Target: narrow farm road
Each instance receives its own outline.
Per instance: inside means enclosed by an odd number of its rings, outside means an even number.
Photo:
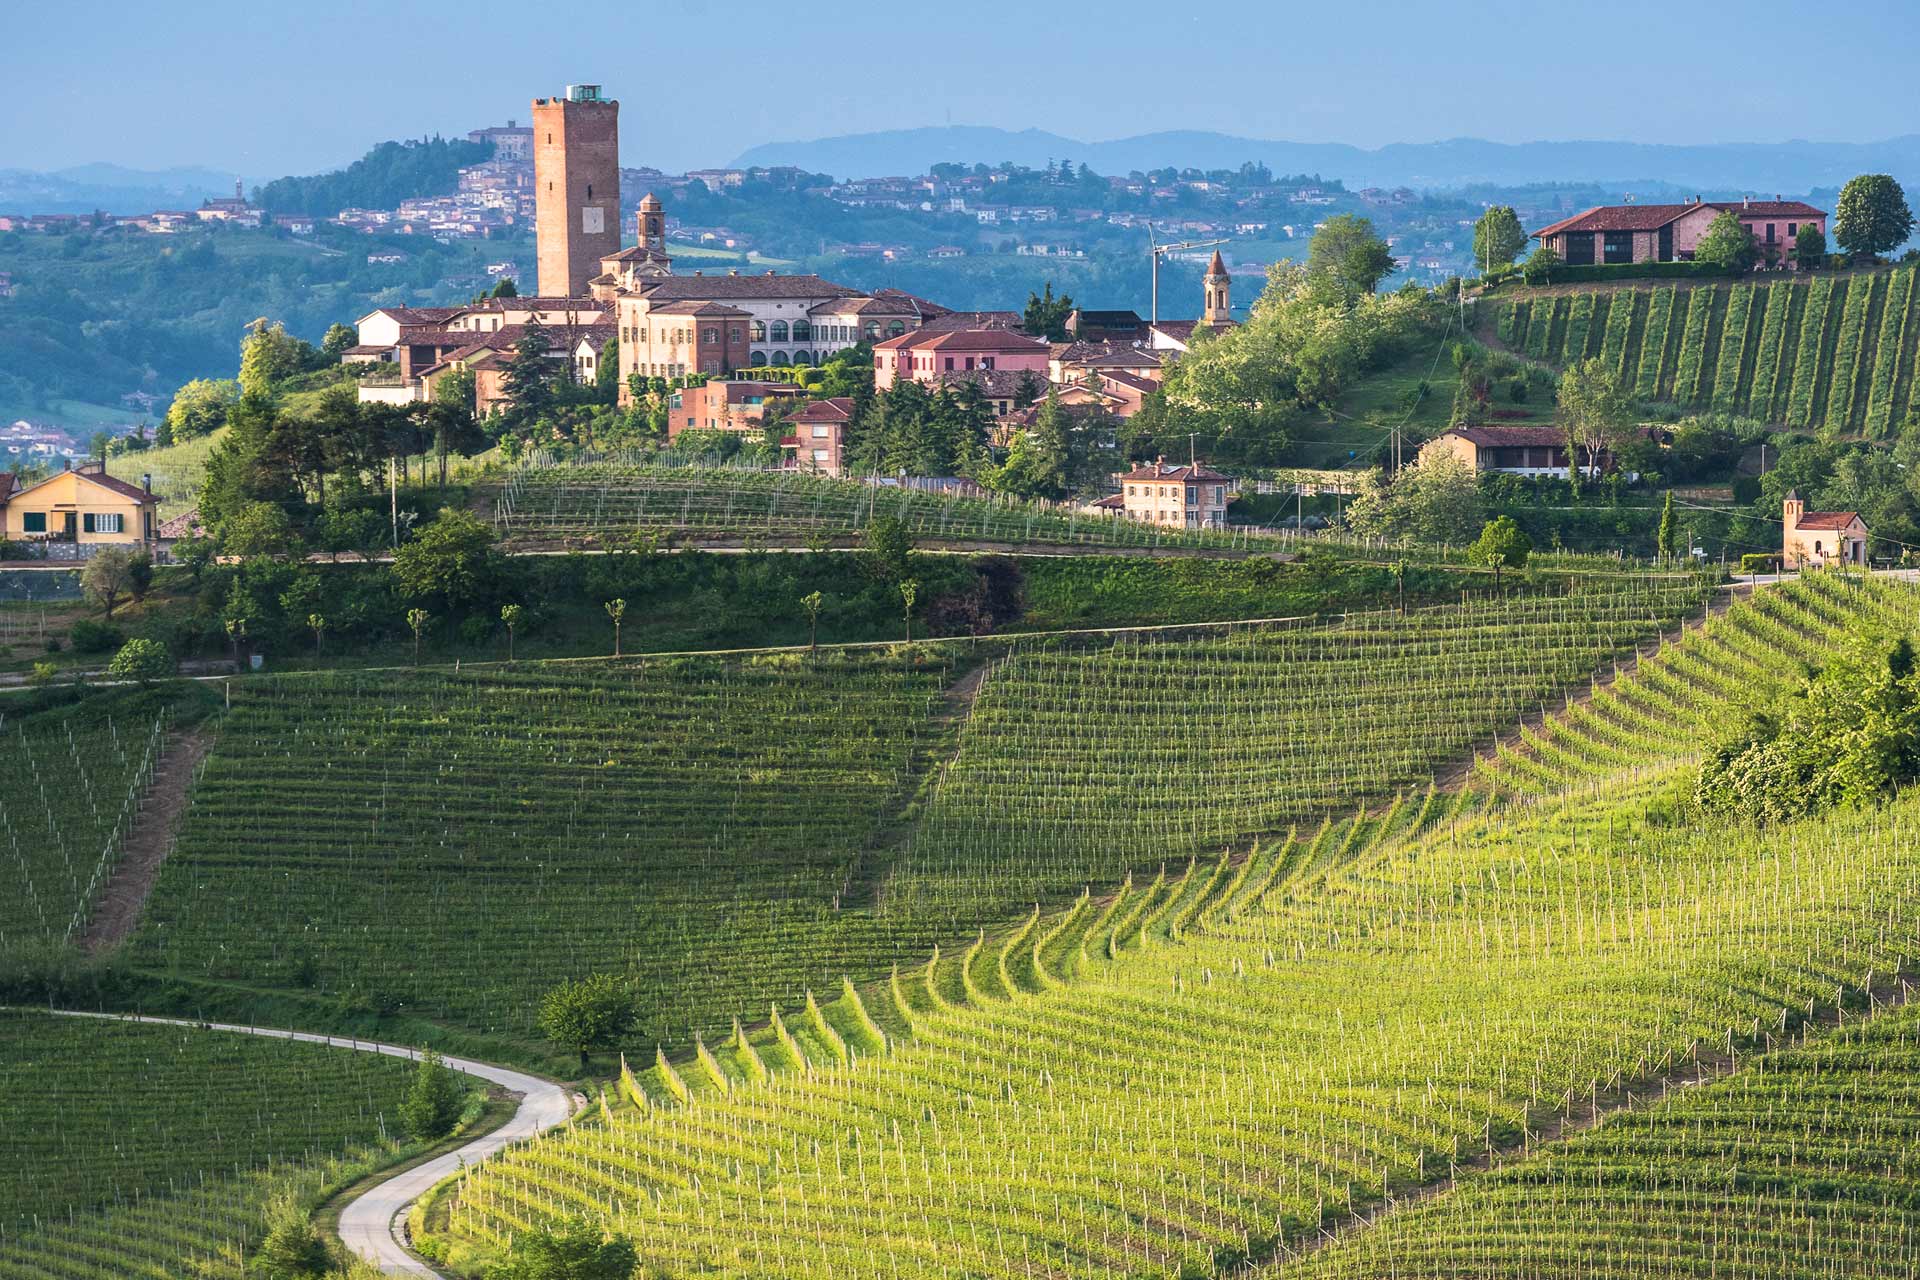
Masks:
[[[449,1069],[493,1083],[521,1097],[514,1116],[500,1127],[434,1159],[405,1170],[363,1192],[342,1210],[339,1227],[341,1238],[354,1253],[377,1266],[385,1275],[431,1277],[441,1274],[409,1253],[401,1242],[405,1211],[435,1184],[464,1166],[475,1165],[509,1144],[536,1135],[564,1122],[572,1112],[573,1099],[562,1085],[540,1077],[463,1058],[448,1057],[444,1060]],[[61,1016],[179,1026],[289,1040],[416,1060],[421,1051],[408,1047],[319,1034],[178,1019],[74,1011],[52,1010]]]

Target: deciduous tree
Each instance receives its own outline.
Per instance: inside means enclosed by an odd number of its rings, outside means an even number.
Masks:
[[[1378,234],[1369,218],[1353,214],[1338,214],[1325,220],[1310,239],[1307,265],[1308,278],[1322,288],[1330,286],[1350,296],[1373,293],[1381,280],[1395,269],[1396,264],[1390,248]]]
[[[1716,265],[1732,273],[1751,270],[1759,252],[1753,235],[1733,210],[1723,210],[1716,216],[1696,248],[1696,261]]]
[[[1557,396],[1558,416],[1568,438],[1569,481],[1578,486],[1580,475],[1579,455],[1585,453],[1585,472],[1597,476],[1601,454],[1623,445],[1633,427],[1633,405],[1607,362],[1595,356],[1571,367],[1562,375]]]
[[[1488,208],[1475,223],[1473,248],[1475,260],[1484,272],[1510,266],[1527,244],[1528,237],[1515,210],[1511,206],[1499,205]]]
[[[133,554],[130,549],[108,545],[96,551],[88,560],[81,576],[82,588],[88,599],[101,606],[106,619],[111,619],[121,597],[130,591],[133,583]]]
[[[559,985],[543,997],[538,1020],[542,1034],[556,1044],[578,1053],[582,1070],[586,1067],[591,1049],[611,1047],[630,1032],[638,1016],[637,1001],[631,983],[613,974],[597,973]]]
[[[1833,228],[1834,238],[1842,250],[1850,254],[1882,255],[1903,244],[1914,231],[1914,217],[1901,186],[1890,174],[1859,175],[1845,183],[1836,205]]]
[[[400,1115],[409,1135],[418,1140],[434,1140],[449,1134],[460,1117],[465,1092],[456,1074],[450,1070],[437,1052],[429,1050],[420,1058],[407,1094],[401,1105]]]

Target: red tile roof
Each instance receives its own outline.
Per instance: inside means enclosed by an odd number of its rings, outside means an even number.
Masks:
[[[754,276],[676,276],[641,283],[636,291],[655,304],[683,300],[717,300],[740,299],[773,300],[864,296],[861,291],[826,281],[815,275],[786,275],[769,274]]]
[[[1217,247],[1213,253],[1205,275],[1211,277],[1229,275],[1223,260],[1220,251]]]
[[[1707,201],[1696,203],[1596,206],[1531,233],[1537,239],[1567,232],[1654,231],[1687,214],[1703,208],[1719,211],[1732,211],[1744,217],[1817,219],[1826,217],[1826,212],[1800,201]]]
[[[844,423],[852,418],[853,400],[849,397],[840,396],[814,402],[797,411],[786,420],[790,423]]]
[[[1857,511],[1835,511],[1829,512],[1807,511],[1802,513],[1795,526],[1796,530],[1843,530],[1854,522],[1862,519]]]
[[[1121,478],[1123,482],[1146,482],[1225,481],[1230,478],[1204,465],[1192,466],[1168,466],[1162,461],[1136,468]]]
[[[1457,428],[1441,434],[1456,436],[1482,447],[1566,446],[1567,433],[1559,428],[1548,426],[1474,426]]]

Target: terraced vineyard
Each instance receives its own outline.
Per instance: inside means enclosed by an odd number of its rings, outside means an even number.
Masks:
[[[0,866],[5,868],[10,891],[0,895],[0,950],[16,945],[67,941],[85,924],[88,905],[117,863],[122,841],[137,815],[140,797],[164,744],[162,722],[120,723],[109,721],[76,727],[71,723],[0,731],[10,762],[0,779]]]
[[[640,532],[674,531],[690,537],[744,538],[793,543],[812,537],[855,538],[875,516],[895,516],[918,539],[970,542],[1066,544],[1091,548],[1174,546],[1227,548],[1246,545],[1250,535],[1240,531],[1168,528],[1018,501],[950,496],[796,472],[590,463],[522,466],[481,487],[502,537],[516,544],[622,538]]]
[[[536,999],[560,979],[599,969],[635,974],[647,1004],[636,1045],[685,1044],[696,1030],[724,1033],[733,1019],[922,957],[931,945],[1169,859],[1211,854],[1413,783],[1526,710],[1700,606],[1704,587],[1692,579],[1630,579],[1559,598],[1512,598],[1299,631],[1068,651],[1022,642],[988,671],[971,713],[957,670],[867,659],[670,662],[463,674],[345,675],[252,682],[237,693],[132,952],[139,966],[181,980],[240,980],[400,1008],[515,1042],[531,1036]],[[283,928],[260,930],[257,903],[273,900]]]
[[[0,1203],[0,1274],[10,1277],[179,1276],[181,1267],[258,1238],[267,1197],[325,1176],[326,1165],[378,1145],[399,1129],[397,1116],[411,1068],[403,1061],[309,1045],[201,1030],[0,1010]]]
[[[1893,270],[1768,283],[1672,285],[1522,298],[1495,304],[1494,325],[1502,343],[1561,366],[1598,355],[1642,398],[1848,436],[1886,438],[1920,407],[1913,370],[1920,353],[1920,307],[1911,266]]]
[[[1300,1280],[1391,1275],[1411,1280],[1468,1275],[1489,1278],[1652,1276],[1888,1277],[1914,1274],[1920,1259],[1920,1013],[1902,1008],[1795,1047],[1754,1058],[1737,1074],[1627,1114],[1400,1214],[1281,1274]]]
[[[1911,964],[1920,909],[1913,892],[1915,800],[1768,832],[1676,824],[1669,799],[1711,728],[1864,619],[1912,629],[1920,596],[1907,586],[1826,580],[1788,586],[1711,622],[1484,767],[1473,791],[1413,796],[1353,820],[1306,827],[1245,857],[1173,862],[1161,873],[899,971],[891,980],[732,1034],[678,1063],[660,1059],[625,1077],[618,1106],[468,1173],[451,1208],[450,1236],[473,1260],[534,1224],[577,1213],[629,1233],[661,1272],[729,1276],[1211,1276],[1251,1262],[1285,1262],[1349,1214],[1483,1160],[1527,1152],[1551,1125],[1585,1122],[1704,1054],[1761,1050],[1843,996]]]

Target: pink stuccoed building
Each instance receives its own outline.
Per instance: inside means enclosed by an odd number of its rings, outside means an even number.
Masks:
[[[1722,211],[1733,211],[1754,237],[1762,264],[1776,266],[1792,261],[1794,239],[1802,228],[1810,224],[1825,232],[1827,213],[1801,201],[1776,200],[1704,201],[1698,198],[1682,204],[1633,204],[1595,207],[1534,232],[1531,237],[1551,249],[1568,265],[1599,265],[1693,260],[1700,241]]]
[[[884,392],[898,379],[905,378],[932,386],[945,374],[972,371],[1032,372],[1040,385],[1046,382],[1051,348],[1047,343],[1007,329],[962,329],[937,331],[922,329],[880,342],[874,348],[875,388]]]

